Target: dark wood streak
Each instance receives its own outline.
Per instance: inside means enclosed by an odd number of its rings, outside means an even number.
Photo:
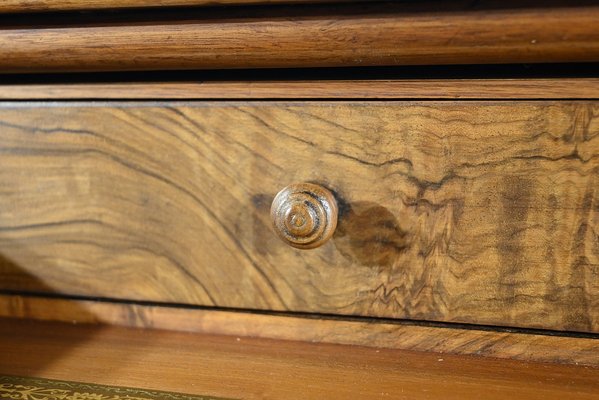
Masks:
[[[65,226],[73,224],[87,224],[91,223],[96,224],[101,224],[101,221],[91,220],[70,220],[66,221],[56,221],[44,223],[32,224],[21,225],[11,226],[0,226],[0,230],[5,231],[33,230],[41,228],[49,228]]]
[[[573,310],[567,319],[566,323],[570,326],[583,326],[592,327],[592,322],[590,316],[590,307],[586,291],[585,284],[586,279],[593,279],[593,277],[587,277],[586,269],[590,267],[590,262],[586,255],[586,237],[589,227],[590,214],[592,210],[592,203],[594,199],[594,193],[598,188],[589,185],[584,195],[582,203],[582,212],[580,215],[578,223],[578,229],[575,235],[571,251],[572,264],[571,265],[572,271],[569,281],[569,286],[565,295],[565,300]]]
[[[520,279],[524,269],[528,268],[528,262],[523,246],[525,246],[523,233],[529,230],[528,215],[532,189],[531,186],[536,185],[533,180],[517,176],[507,176],[502,183],[502,210],[497,232],[500,261],[499,281],[500,289],[499,298],[512,308],[518,299]]]
[[[376,167],[380,167],[402,163],[406,165],[406,166],[410,168],[413,166],[412,162],[408,158],[402,157],[397,158],[383,161],[379,163],[375,163],[364,160],[350,155],[335,151],[326,151],[326,155],[327,154],[337,155],[341,157],[347,158],[365,165]]]
[[[599,106],[593,101],[447,102],[288,102],[80,103],[47,106],[41,103],[0,106],[0,154],[0,252],[12,263],[0,266],[0,289],[64,293],[74,295],[237,308],[397,318],[594,332],[599,332],[599,252],[597,248],[599,180]],[[275,237],[270,228],[268,205],[279,189],[293,182],[314,182],[333,189],[340,204],[339,232],[321,248],[305,252],[289,248]]]
[[[56,128],[46,128],[34,126],[27,125],[11,124],[0,120],[0,127],[12,128],[25,130],[33,134],[39,133],[44,134],[52,134],[63,133],[74,134],[95,135],[95,133],[89,130],[80,129],[76,130],[72,129]]]

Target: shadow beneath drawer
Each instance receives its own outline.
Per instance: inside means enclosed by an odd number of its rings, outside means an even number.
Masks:
[[[15,374],[27,376],[41,376],[54,365],[60,365],[62,359],[79,348],[83,343],[93,340],[105,327],[98,325],[101,321],[80,302],[66,301],[58,305],[51,298],[60,295],[37,276],[33,275],[5,254],[0,253],[0,355],[0,374]],[[38,323],[42,321],[69,320],[74,324],[81,323],[92,323],[76,337],[64,338],[63,329],[68,328],[67,324],[55,324],[49,328]],[[21,333],[24,328],[30,332],[25,340]],[[37,351],[40,346],[44,347],[44,351]],[[34,292],[28,288],[35,288]]]

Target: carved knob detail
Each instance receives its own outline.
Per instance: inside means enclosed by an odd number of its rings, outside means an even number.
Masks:
[[[299,183],[287,186],[276,195],[271,206],[271,216],[275,231],[283,241],[294,247],[302,249],[309,249],[321,246],[333,235],[337,224],[338,209],[336,201],[332,193],[324,187],[310,183]]]

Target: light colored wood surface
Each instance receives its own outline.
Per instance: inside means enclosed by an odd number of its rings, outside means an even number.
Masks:
[[[521,102],[234,102],[162,103],[10,103],[1,104],[0,213],[0,286],[5,289],[242,308],[398,318],[599,332],[599,257],[597,235],[599,219],[599,107],[596,102]],[[319,183],[335,191],[341,212],[334,237],[321,248],[308,251],[293,249],[279,240],[272,231],[269,210],[274,195],[287,184],[302,181]]]
[[[538,362],[581,365],[599,367],[599,338],[559,336],[554,332],[550,334],[503,332],[493,329],[468,329],[458,326],[429,326],[412,324],[408,321],[346,320],[340,318],[293,315],[274,315],[205,309],[193,309],[164,305],[158,306],[86,300],[77,300],[11,295],[0,295],[0,317],[5,317],[74,323],[101,324],[116,326],[180,331],[185,332],[308,342],[338,344],[439,353],[441,358],[445,354],[464,355]]]
[[[458,12],[394,12],[369,14],[286,16],[267,18],[149,22],[127,25],[109,24],[49,27],[42,29],[13,27],[0,30],[0,72],[161,70],[302,67],[448,64],[599,61],[599,6],[537,9],[498,9]]]
[[[324,2],[337,2],[340,0],[228,0],[3,0],[0,3],[0,12],[5,13],[27,12],[81,10],[115,9],[128,8],[149,8],[162,7],[187,6],[240,5],[263,4],[300,4]]]
[[[589,99],[596,98],[599,92],[599,78],[556,78],[554,79],[452,79],[363,80],[253,81],[215,81],[193,82],[101,83],[53,84],[34,84],[0,85],[0,99],[9,100],[61,99],[186,99],[307,99],[345,99],[349,98],[372,99],[540,99]]]
[[[372,349],[359,347],[212,336],[160,331],[18,322],[8,320],[0,324],[0,373],[89,382],[103,384],[248,399],[346,399],[350,398],[437,399],[523,399],[562,400],[566,398],[597,399],[599,395],[599,369],[593,368],[531,363],[383,349]]]

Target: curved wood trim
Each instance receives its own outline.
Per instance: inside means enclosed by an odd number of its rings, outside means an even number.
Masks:
[[[0,29],[0,72],[105,71],[259,68],[364,66],[436,64],[461,64],[599,61],[599,32],[596,28],[599,17],[599,6],[576,8],[494,10],[453,13],[391,13],[383,15],[294,17],[269,20],[246,19],[191,21],[177,24],[156,22],[152,24],[67,27],[40,29]]]
[[[597,98],[599,92],[599,78],[560,78],[558,79],[467,79],[445,80],[337,80],[321,81],[317,80],[301,81],[235,81],[177,82],[119,83],[38,84],[0,85],[0,100],[89,99],[246,99],[346,99],[350,98],[371,99],[585,99]]]
[[[51,11],[84,10],[118,9],[127,8],[147,8],[164,7],[197,6],[234,5],[273,4],[290,4],[313,3],[348,1],[349,0],[3,0],[0,3],[0,13],[34,12]]]
[[[257,337],[261,338],[364,346],[384,348],[445,353],[460,355],[472,355],[506,359],[584,365],[599,367],[599,340],[591,338],[516,333],[487,330],[424,326],[401,323],[377,322],[370,320],[319,319],[290,315],[272,315],[243,312],[182,308],[167,305],[158,306],[83,300],[74,300],[14,295],[0,295],[0,317],[21,318],[75,323],[104,324],[127,327],[161,329],[208,334]]]

